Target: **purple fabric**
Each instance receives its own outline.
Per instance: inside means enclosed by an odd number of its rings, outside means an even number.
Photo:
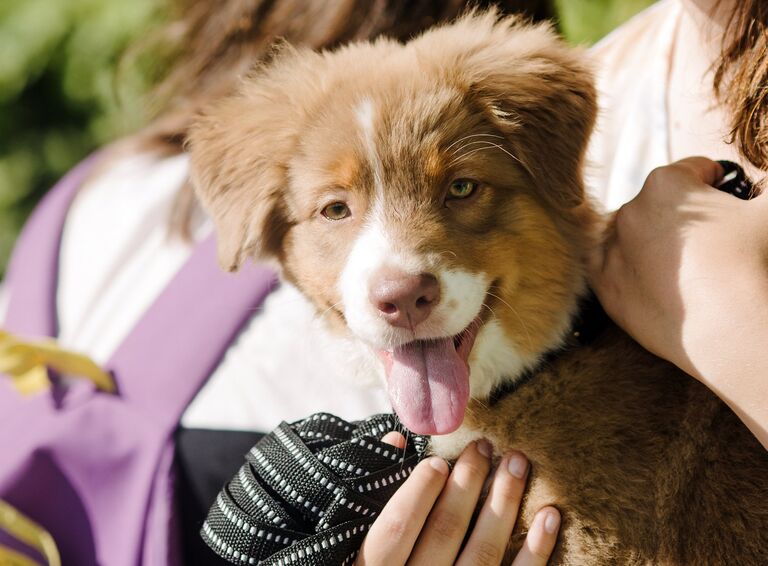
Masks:
[[[59,547],[64,565],[161,565],[178,563],[173,528],[173,433],[185,408],[217,365],[228,346],[274,286],[275,275],[265,267],[251,266],[236,275],[222,273],[216,264],[215,242],[212,237],[197,246],[190,258],[114,354],[108,365],[118,384],[118,394],[104,394],[83,380],[30,397],[21,397],[0,375],[0,496],[50,531]],[[17,244],[9,272],[10,304],[5,329],[27,336],[55,335],[55,294],[59,241],[67,209],[93,161],[89,161],[75,169],[54,188],[31,218]]]
[[[44,197],[30,216],[17,242],[6,273],[6,284],[16,280],[18,285],[9,287],[11,298],[4,326],[23,336],[56,336],[58,332],[55,303],[55,293],[58,277],[58,263],[60,240],[67,211],[79,188],[90,172],[98,159],[99,154],[94,154],[72,170],[51,190]],[[13,301],[13,293],[22,293],[35,300],[31,303],[21,300]]]

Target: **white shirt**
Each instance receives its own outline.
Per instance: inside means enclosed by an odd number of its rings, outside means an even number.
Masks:
[[[590,52],[596,63],[599,104],[600,109],[595,132],[591,138],[587,163],[587,188],[606,210],[614,210],[637,195],[649,173],[655,168],[670,163],[669,129],[667,108],[668,78],[671,52],[676,29],[683,8],[680,0],[662,0],[639,14],[596,44]]]

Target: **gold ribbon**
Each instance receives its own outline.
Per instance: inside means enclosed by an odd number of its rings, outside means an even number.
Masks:
[[[25,555],[14,550],[0,545],[0,563],[4,566],[39,566],[39,564]]]
[[[10,504],[0,500],[0,527],[12,536],[26,545],[39,551],[46,559],[49,566],[61,566],[60,556],[53,537],[41,526],[24,515]],[[12,566],[38,566],[37,562],[22,554],[10,548],[0,545],[0,564]]]
[[[14,385],[20,393],[27,395],[32,394],[48,389],[51,385],[48,375],[49,368],[63,375],[85,378],[93,382],[99,390],[111,393],[115,391],[116,387],[112,376],[101,368],[87,356],[61,348],[53,339],[36,342],[29,342],[21,340],[7,332],[0,330],[0,372],[10,376]]]

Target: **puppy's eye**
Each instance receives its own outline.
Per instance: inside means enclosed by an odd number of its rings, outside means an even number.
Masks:
[[[449,187],[447,198],[450,199],[465,199],[472,195],[477,189],[479,184],[475,181],[467,179],[459,179],[452,182]]]
[[[322,211],[322,215],[326,218],[330,220],[341,220],[350,216],[351,212],[349,208],[345,203],[341,202],[335,202],[326,206]]]

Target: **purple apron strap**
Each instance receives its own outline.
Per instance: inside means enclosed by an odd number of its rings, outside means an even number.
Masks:
[[[275,284],[275,273],[262,266],[248,265],[235,275],[224,273],[217,265],[215,240],[212,236],[196,246],[191,256],[113,355],[106,367],[115,374],[120,396],[151,406],[154,413],[175,422],[211,373],[239,330],[255,312]],[[80,186],[91,171],[99,154],[94,154],[74,168],[48,193],[29,219],[16,245],[9,268],[7,282],[11,295],[4,328],[24,336],[57,336],[56,294],[61,236],[68,209]]]
[[[59,252],[62,231],[69,206],[101,154],[97,153],[87,158],[61,179],[45,196],[27,221],[14,249],[6,276],[5,283],[10,294],[10,301],[5,320],[2,325],[5,329],[23,336],[33,337],[37,336],[56,337],[58,329],[55,301],[58,278]]]
[[[211,236],[198,245],[189,259],[113,355],[107,367],[116,375],[119,394],[126,399],[140,403],[162,421],[177,423],[183,411],[212,372],[240,329],[257,311],[267,294],[274,288],[276,280],[274,272],[263,266],[249,264],[236,274],[222,272],[217,264],[215,239]]]

